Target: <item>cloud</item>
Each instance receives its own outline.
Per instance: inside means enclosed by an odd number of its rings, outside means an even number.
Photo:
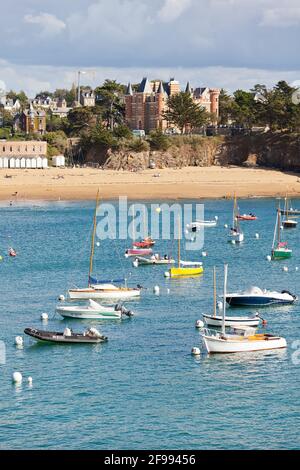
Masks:
[[[66,28],[66,24],[62,20],[58,19],[55,15],[47,13],[41,13],[37,15],[27,14],[24,17],[24,22],[28,24],[32,24],[40,26],[42,36],[54,36],[62,32]]]
[[[158,17],[161,21],[166,22],[171,22],[179,18],[186,9],[191,6],[191,0],[164,0],[164,4],[158,13]]]
[[[300,7],[289,7],[291,8],[283,7],[277,7],[279,8],[268,9],[263,12],[263,17],[261,22],[261,26],[280,27],[285,27],[295,26],[300,24]]]

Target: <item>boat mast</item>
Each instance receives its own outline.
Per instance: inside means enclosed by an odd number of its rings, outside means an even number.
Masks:
[[[180,222],[180,216],[178,216],[178,268],[180,268],[180,245],[181,239]]]
[[[213,316],[216,317],[216,300],[217,302],[216,295],[216,269],[214,266],[213,271],[213,281],[214,295],[213,297],[214,301],[214,305]]]
[[[222,334],[225,335],[225,324],[226,306],[226,301],[227,283],[227,278],[228,266],[226,263],[224,266],[224,284],[223,301],[223,305],[222,324]]]
[[[281,226],[281,220],[280,211],[278,207],[278,228],[277,226],[278,234],[278,244],[280,243],[281,233],[280,234]]]
[[[88,283],[89,288],[90,286],[90,278],[92,274],[93,266],[94,249],[96,232],[97,212],[98,205],[99,201],[99,189],[98,189],[96,198],[96,202],[94,215],[93,222],[93,228],[91,245],[90,260],[89,268]]]

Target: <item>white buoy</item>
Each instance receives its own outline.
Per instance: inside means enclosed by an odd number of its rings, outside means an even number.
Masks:
[[[65,296],[63,295],[59,295],[58,300],[62,302],[65,300]]]
[[[228,224],[224,224],[224,228],[227,229],[228,228]]]
[[[201,320],[196,320],[195,327],[201,329],[204,327],[204,322]]]
[[[23,346],[23,340],[22,336],[16,336],[15,339],[15,345],[19,346]]]
[[[300,269],[297,267],[296,266],[295,271],[298,271]]]
[[[267,255],[266,259],[268,259],[266,260],[270,262],[272,258],[271,257],[270,255]]]
[[[14,372],[12,375],[12,381],[17,384],[20,384],[22,381],[22,374],[19,372]]]
[[[136,268],[140,265],[139,264],[138,260],[134,260],[132,264],[133,266],[134,267]]]
[[[169,278],[170,276],[169,270],[168,272],[167,270],[164,274],[164,277]]]
[[[236,244],[236,241],[235,240],[231,240],[231,241],[232,244]]]
[[[205,251],[202,252],[202,257],[206,257],[207,256],[207,252]]]
[[[218,309],[221,310],[222,310],[223,306],[223,302],[222,301],[218,301],[217,304]]]
[[[260,235],[259,237],[259,233],[255,233],[255,238],[258,239],[259,239]]]
[[[288,272],[288,267],[286,266],[284,266],[283,269],[284,272]]]
[[[280,227],[280,228],[282,231],[284,227],[283,226],[282,224]]]
[[[47,321],[48,319],[48,314],[44,312],[44,313],[41,314],[41,320],[43,321]]]
[[[153,292],[155,295],[159,295],[160,291],[160,288],[157,284],[155,287],[154,285]]]
[[[196,347],[193,347],[191,351],[191,354],[195,356],[200,356],[201,354],[200,348]]]
[[[96,242],[96,246],[99,247],[100,246],[100,242]]]
[[[214,217],[217,222],[218,220],[218,216],[217,215]]]
[[[170,294],[170,289],[168,287],[167,292],[167,294]]]
[[[33,381],[31,376],[29,376],[27,380],[28,381],[28,385],[31,386],[32,385],[32,381]]]

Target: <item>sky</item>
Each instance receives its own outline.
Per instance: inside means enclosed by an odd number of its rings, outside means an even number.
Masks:
[[[138,82],[145,76],[154,79],[167,80],[172,77],[179,80],[184,88],[188,79],[193,86],[223,87],[231,92],[238,88],[248,89],[258,82],[272,86],[282,78],[290,83],[300,85],[299,47],[300,43],[300,0],[15,0],[1,5],[0,52],[0,88],[24,90],[31,96],[42,90],[53,90],[57,88],[70,87],[76,80],[78,69],[87,72],[82,77],[82,83],[94,86],[101,84],[105,78],[115,79],[123,83]]]

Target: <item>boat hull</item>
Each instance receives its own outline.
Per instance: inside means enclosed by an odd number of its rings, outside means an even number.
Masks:
[[[60,314],[64,318],[87,319],[110,320],[116,319],[120,319],[122,315],[121,312],[115,311],[114,309],[105,311],[98,311],[90,309],[82,309],[82,310],[70,307],[57,307],[56,312]]]
[[[238,297],[228,295],[226,298],[226,302],[231,306],[241,306],[258,307],[274,305],[285,305],[294,303],[296,299],[280,299],[272,297],[255,296],[242,296]]]
[[[210,336],[203,335],[203,341],[206,349],[208,353],[236,353],[268,350],[286,348],[287,346],[285,338],[273,337],[268,339],[258,340],[253,340],[245,339],[241,340],[237,339],[232,340],[228,340]]]
[[[228,241],[230,242],[235,241],[237,243],[242,243],[244,240],[244,234],[241,232],[236,234],[235,235],[231,234],[228,235]]]
[[[120,300],[124,300],[139,297],[141,292],[140,289],[132,289],[128,288],[116,289],[107,289],[103,290],[101,289],[88,288],[84,289],[71,289],[67,292],[70,299],[79,300],[99,299]]]
[[[225,317],[225,326],[227,327],[231,327],[239,325],[251,326],[255,327],[259,325],[260,319],[257,317]],[[215,316],[211,315],[203,314],[203,318],[205,322],[208,326],[214,326],[221,327],[222,325],[222,317],[220,316]]]
[[[271,254],[272,260],[278,260],[291,258],[292,254],[292,250],[286,249],[282,249],[278,248],[280,249],[274,249]]]
[[[137,256],[138,255],[144,256],[151,255],[153,252],[151,248],[144,248],[146,249],[140,248],[133,249],[135,248],[126,250],[125,255],[125,257]]]
[[[154,259],[148,258],[150,259],[139,257],[137,257],[135,261],[137,261],[138,265],[144,266],[149,265],[166,265],[175,264],[175,260],[173,259]]]
[[[173,267],[169,269],[169,274],[171,278],[177,278],[192,277],[200,275],[203,273],[203,267],[201,266],[199,267],[193,267],[195,268],[189,267]]]
[[[288,220],[287,220],[282,223],[282,224],[285,229],[294,228],[298,227],[297,226],[297,222],[296,221]]]
[[[56,332],[48,332],[34,329],[30,328],[25,328],[24,333],[30,336],[39,341],[43,342],[65,344],[90,344],[99,343],[107,341],[107,337],[103,336],[99,337],[95,337],[85,336],[82,334],[74,334],[71,336],[66,336],[62,333]]]

